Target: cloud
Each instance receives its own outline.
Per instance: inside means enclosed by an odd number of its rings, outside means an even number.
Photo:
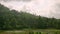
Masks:
[[[55,4],[53,9],[54,9],[51,14],[52,15],[54,16],[52,17],[59,18],[60,18],[60,3],[57,3]]]
[[[14,9],[19,11],[22,10],[30,13],[33,14],[39,15],[47,17],[52,17],[59,18],[60,16],[59,17],[60,13],[59,14],[60,10],[60,7],[59,9],[60,4],[59,6],[60,0],[31,0],[30,2],[18,1],[5,2],[1,2],[2,4],[10,8],[10,9]]]
[[[18,1],[26,2],[30,2],[32,0],[0,0],[0,1],[7,2],[16,1],[20,2]]]

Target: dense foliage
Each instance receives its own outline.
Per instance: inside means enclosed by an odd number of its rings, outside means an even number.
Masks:
[[[15,10],[10,10],[6,7],[0,4],[0,30],[9,30],[22,29],[50,29],[48,28],[60,29],[60,19],[50,18],[43,17],[39,16],[37,16],[24,12],[21,11],[19,12]]]

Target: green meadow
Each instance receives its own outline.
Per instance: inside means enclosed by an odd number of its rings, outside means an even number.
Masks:
[[[60,34],[60,30],[48,29],[41,29],[37,30],[18,30],[6,31],[0,31],[0,34]]]

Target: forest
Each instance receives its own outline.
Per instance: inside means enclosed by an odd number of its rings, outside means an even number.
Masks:
[[[1,3],[0,5],[0,30],[15,30],[28,29],[60,29],[60,19],[53,18],[49,18],[38,15],[40,16],[38,16],[25,12],[21,11],[19,12],[15,10],[11,10],[3,5]]]

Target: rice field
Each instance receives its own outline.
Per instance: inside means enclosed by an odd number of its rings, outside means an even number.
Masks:
[[[44,30],[39,29],[41,30],[20,30],[14,31],[16,30],[12,31],[0,31],[0,34],[60,34],[60,30],[49,30],[45,29],[47,30],[43,29]]]

